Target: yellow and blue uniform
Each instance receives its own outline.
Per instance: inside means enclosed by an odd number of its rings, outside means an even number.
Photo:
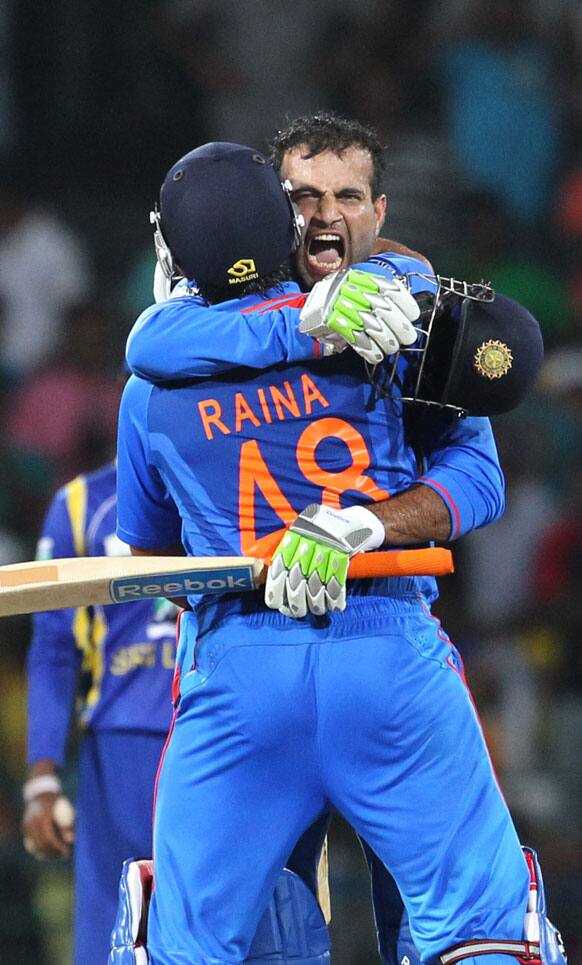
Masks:
[[[516,833],[496,782],[455,649],[429,609],[438,591],[432,577],[353,581],[345,613],[294,621],[267,609],[260,593],[190,600],[193,610],[182,618],[179,646],[180,689],[176,718],[159,777],[154,848],[157,878],[150,915],[149,948],[154,965],[242,962],[278,873],[302,832],[325,810],[338,809],[393,873],[410,915],[413,938],[425,961],[467,937],[521,937],[528,889],[528,873]],[[313,342],[292,332],[297,323],[298,289],[290,282],[263,298],[253,295],[211,306],[187,293],[151,309],[139,321],[130,341],[129,360],[139,372],[161,380],[157,384],[133,377],[126,386],[120,414],[119,459],[119,536],[130,544],[150,549],[181,539],[191,555],[266,554],[281,532],[309,502],[337,508],[382,500],[416,483],[436,488],[449,507],[453,538],[495,519],[504,510],[503,480],[488,419],[455,419],[440,413],[404,418],[402,401],[379,397],[367,380],[363,362],[351,353],[314,360]],[[284,332],[269,342],[280,355],[260,371],[252,364],[253,346],[262,330]],[[200,358],[207,371],[180,366],[188,352]],[[225,357],[236,334],[237,369]],[[208,375],[216,356],[223,371]],[[481,960],[505,965],[501,955]],[[222,319],[226,338],[216,343]],[[203,847],[188,847],[193,834]],[[204,342],[205,325],[214,333]]]
[[[70,721],[76,702],[83,735],[79,751],[75,855],[75,962],[79,965],[101,965],[107,958],[117,904],[118,881],[123,860],[131,854],[146,856],[151,853],[152,798],[155,775],[172,714],[171,692],[175,650],[176,608],[165,600],[119,606],[91,607],[37,613],[33,618],[33,634],[27,662],[28,688],[28,764],[47,757],[62,767],[66,757]],[[81,475],[58,491],[48,510],[37,551],[42,558],[128,554],[128,548],[116,537],[116,466],[112,463],[90,474]]]

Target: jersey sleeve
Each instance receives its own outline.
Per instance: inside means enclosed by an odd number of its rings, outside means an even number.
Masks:
[[[71,718],[76,694],[78,673],[81,657],[75,633],[76,610],[71,609],[34,613],[32,620],[32,637],[27,656],[27,716],[28,734],[27,759],[29,765],[42,758],[52,759],[58,767],[63,764]],[[58,491],[48,510],[40,537],[38,554],[41,558],[76,557],[75,543],[66,498],[66,489]]]
[[[265,369],[282,362],[294,362],[312,359],[319,355],[319,344],[309,336],[301,334],[298,330],[300,309],[306,299],[297,291],[289,295],[248,304],[249,299],[209,306],[201,297],[185,295],[150,307],[138,319],[129,335],[126,347],[126,361],[131,372],[145,379],[160,382],[184,378],[213,376],[237,366]]]
[[[240,366],[262,370],[277,364],[311,360],[319,356],[320,346],[316,340],[298,331],[300,312],[306,298],[294,285],[289,285],[289,290],[260,302],[256,295],[211,306],[200,297],[180,293],[166,301],[148,308],[138,319],[129,335],[126,346],[126,361],[130,372],[154,383],[188,378],[210,377]],[[387,275],[407,275],[412,293],[437,290],[426,264],[414,258],[390,253],[382,253],[352,267],[373,273]]]
[[[145,549],[152,549],[178,544],[181,540],[181,521],[178,511],[154,465],[150,455],[147,428],[147,418],[150,395],[154,388],[152,384],[132,376],[125,387],[121,402],[119,417],[117,460],[117,536],[129,545]]]
[[[502,515],[505,507],[505,487],[490,420],[482,417],[469,417],[462,419],[445,412],[431,410],[422,410],[416,428],[419,452],[422,458],[422,469],[417,482],[430,487],[441,496],[448,508],[451,519],[451,539],[455,539],[472,530],[487,525]]]
[[[413,257],[388,252],[371,255],[367,261],[355,264],[353,268],[375,274],[386,275],[390,277],[403,276],[407,278],[410,290],[414,294],[425,292],[436,293],[437,287],[434,275],[425,263]]]

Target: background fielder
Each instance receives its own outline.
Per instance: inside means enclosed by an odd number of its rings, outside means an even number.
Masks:
[[[24,787],[25,805],[23,832],[29,849],[39,857],[67,856],[73,848],[75,889],[74,952],[76,965],[105,965],[117,906],[118,880],[124,858],[150,854],[154,779],[171,718],[171,689],[175,650],[176,606],[164,600],[122,606],[90,607],[35,614],[33,621],[33,635],[28,655],[28,779]],[[77,477],[57,493],[49,509],[38,546],[39,558],[127,554],[128,550],[116,536],[116,466],[113,462],[92,473]],[[68,758],[67,743],[76,698],[79,702],[80,741],[74,827],[68,822],[61,826],[54,820],[53,807],[61,792],[59,773]]]

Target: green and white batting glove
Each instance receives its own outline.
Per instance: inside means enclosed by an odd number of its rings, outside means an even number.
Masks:
[[[332,346],[337,353],[349,345],[370,364],[377,364],[403,347],[415,343],[417,333],[412,323],[418,319],[420,314],[419,306],[405,284],[397,279],[373,274],[356,269],[344,269],[326,277],[313,287],[301,312],[299,330],[313,337],[326,347]]]
[[[302,618],[309,612],[318,615],[331,611],[344,611],[346,604],[346,582],[349,558],[357,553],[378,548],[385,540],[384,526],[376,515],[361,505],[341,510],[335,510],[312,503],[295,520],[276,549],[269,569],[265,589],[266,605],[292,618]]]

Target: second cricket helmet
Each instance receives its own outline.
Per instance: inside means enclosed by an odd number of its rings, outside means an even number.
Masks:
[[[177,161],[167,173],[161,187],[159,209],[152,212],[151,219],[155,226],[156,254],[164,272],[169,278],[177,268],[188,278],[203,284],[232,290],[235,297],[237,285],[269,274],[279,268],[300,241],[300,224],[290,199],[290,186],[281,182],[274,168],[262,154],[250,147],[227,142],[212,142],[196,148]]]
[[[416,325],[418,336],[414,346],[401,350],[414,360],[402,379],[397,357],[385,377],[382,392],[407,402],[417,402],[455,411],[460,415],[491,416],[507,412],[519,405],[535,385],[543,360],[543,340],[539,324],[526,308],[509,297],[497,293],[486,283],[470,284],[450,278],[426,274],[427,290],[417,295],[422,315]]]

